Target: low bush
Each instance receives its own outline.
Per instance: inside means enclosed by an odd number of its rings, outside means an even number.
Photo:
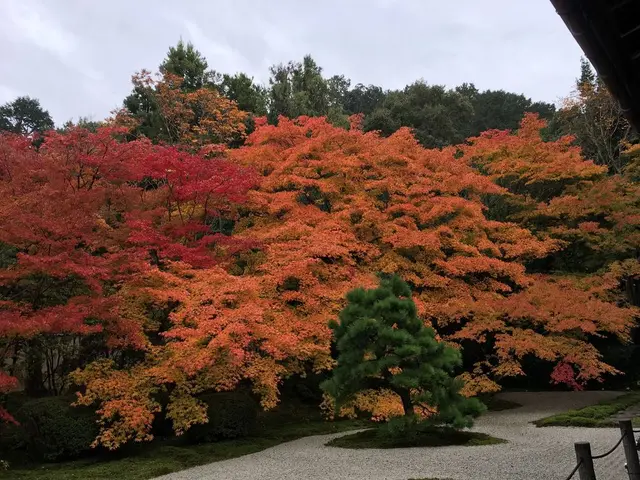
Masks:
[[[199,399],[207,404],[207,413],[209,420],[207,424],[198,424],[191,427],[187,433],[188,440],[193,443],[212,442],[227,439],[242,438],[250,435],[255,429],[259,404],[245,392],[218,392],[202,395]]]
[[[80,457],[92,450],[91,445],[98,433],[97,417],[90,409],[72,407],[73,397],[45,397],[25,401],[13,414],[20,425],[4,425],[0,436],[0,448],[3,454],[10,458],[16,457],[23,458],[33,461],[56,461]]]

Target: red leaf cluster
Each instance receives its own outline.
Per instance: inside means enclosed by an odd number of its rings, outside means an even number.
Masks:
[[[234,217],[236,203],[243,200],[255,179],[249,172],[221,158],[209,159],[172,147],[156,146],[145,140],[124,142],[120,139],[125,132],[122,128],[101,128],[95,134],[80,128],[62,134],[51,131],[38,151],[22,138],[8,135],[0,137],[0,246],[12,258],[0,271],[0,334],[4,355],[15,355],[24,340],[40,336],[105,334],[105,347],[114,352],[120,348],[149,349],[148,321],[141,312],[142,306],[135,304],[139,283],[167,263],[180,262],[193,268],[215,265],[229,253],[241,248],[232,243],[228,236],[214,230],[214,220],[222,216]],[[62,283],[73,286],[64,298],[50,297]],[[1,387],[6,389],[18,386],[16,379],[6,380]]]

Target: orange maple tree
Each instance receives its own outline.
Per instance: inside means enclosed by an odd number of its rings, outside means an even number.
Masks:
[[[523,222],[536,232],[549,234],[566,244],[575,242],[578,237],[590,246],[599,257],[608,259],[606,249],[613,249],[620,257],[628,256],[630,251],[637,247],[637,235],[633,235],[637,225],[637,210],[634,204],[637,197],[638,161],[640,149],[636,146],[626,148],[622,156],[626,165],[621,174],[607,175],[607,168],[582,159],[580,148],[573,145],[573,139],[570,135],[548,143],[542,139],[542,131],[547,124],[532,113],[524,118],[518,131],[514,134],[507,131],[487,131],[478,137],[469,139],[468,144],[460,147],[463,158],[471,166],[487,175],[498,184],[506,188],[510,195],[499,200],[503,203],[485,201],[490,209],[490,214],[505,220]],[[616,237],[605,240],[601,236],[606,232]]]
[[[509,191],[479,167],[459,159],[461,146],[431,151],[419,146],[408,129],[401,129],[389,138],[359,131],[356,118],[350,132],[331,126],[325,120],[302,117],[294,121],[281,118],[277,127],[262,124],[247,140],[248,146],[231,153],[233,159],[257,169],[264,176],[259,190],[250,193],[250,212],[238,224],[235,236],[262,240],[261,258],[255,268],[282,315],[312,331],[329,351],[326,319],[335,316],[345,292],[355,285],[371,286],[376,272],[396,273],[412,284],[421,313],[444,338],[453,342],[477,344],[483,353],[466,377],[469,392],[498,390],[496,380],[505,376],[522,375],[521,361],[530,355],[558,365],[565,373],[569,365],[574,375],[561,377],[573,385],[615,371],[601,360],[599,353],[589,342],[589,335],[611,334],[625,339],[634,315],[630,309],[619,308],[575,285],[526,274],[525,263],[548,256],[562,247],[562,242],[544,235],[540,236],[512,222],[489,219],[483,200],[492,196],[510,197]],[[597,175],[601,169],[572,156],[574,152],[563,141],[547,147],[551,173],[562,163],[577,170],[583,168]],[[505,134],[484,137],[496,153],[507,149],[521,138]],[[572,300],[562,301],[570,290],[584,307],[576,310]],[[534,139],[525,128],[520,133],[524,144]],[[588,310],[600,315],[579,316]]]
[[[627,163],[621,174],[603,175],[590,181],[584,181],[567,189],[563,195],[537,207],[535,213],[539,222],[554,236],[571,246],[580,260],[588,259],[588,266],[592,269],[601,268],[615,262],[623,262],[627,260],[636,260],[640,242],[640,235],[637,230],[640,225],[640,211],[637,201],[640,195],[640,185],[638,181],[638,167],[640,156],[640,149],[635,146],[626,149],[623,154]]]
[[[573,336],[583,340],[593,336],[615,335],[623,340],[637,313],[631,308],[619,308],[611,303],[628,305],[619,294],[619,284],[624,278],[638,273],[638,263],[635,256],[638,246],[637,224],[639,216],[635,200],[639,192],[633,177],[636,170],[635,148],[628,150],[629,163],[623,174],[607,175],[607,168],[582,159],[580,148],[573,145],[573,138],[569,136],[553,141],[543,141],[542,132],[547,124],[531,113],[524,118],[517,132],[489,131],[459,147],[461,159],[506,189],[507,195],[488,196],[483,199],[489,216],[500,220],[516,222],[530,229],[539,238],[556,242],[558,248],[537,264],[533,262],[534,269],[545,271],[554,270],[566,271],[562,277],[536,276],[533,288],[509,298],[510,317],[534,318],[534,313],[560,325],[568,332],[574,331]],[[554,381],[562,378],[576,388],[587,379],[600,377],[592,369],[599,355],[596,349],[589,345],[579,352],[566,344],[568,361],[557,364],[563,375],[554,372]],[[537,341],[540,346],[558,341],[552,333],[557,326]],[[572,361],[577,353],[584,355],[584,359],[578,362]],[[569,376],[571,363],[578,371]],[[544,295],[531,296],[536,289]],[[548,310],[545,303],[556,306]]]
[[[519,130],[514,134],[504,131],[488,131],[460,147],[463,159],[474,168],[480,170],[508,191],[508,195],[489,197],[484,199],[490,217],[502,220],[517,222],[526,226],[542,238],[553,238],[560,247],[556,253],[547,259],[546,269],[585,273],[594,273],[617,262],[635,258],[640,239],[637,230],[640,214],[636,201],[638,194],[638,147],[627,147],[622,156],[626,166],[620,174],[607,174],[607,168],[582,159],[580,148],[573,145],[573,137],[565,137],[553,142],[543,142],[542,131],[547,125],[534,115],[528,115],[523,121]]]

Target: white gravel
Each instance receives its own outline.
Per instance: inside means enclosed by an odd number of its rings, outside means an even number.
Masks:
[[[355,450],[323,446],[327,441],[345,433],[303,438],[250,455],[193,468],[157,478],[164,480],[365,480],[407,480],[413,478],[432,478],[460,480],[564,480],[575,465],[574,441],[591,441],[593,455],[605,452],[617,442],[620,434],[617,428],[595,429],[554,427],[536,428],[530,422],[548,415],[591,404],[620,395],[621,392],[593,392],[581,392],[507,393],[501,397],[523,404],[522,408],[486,414],[476,422],[475,430],[508,440],[507,444],[472,447],[413,448],[386,450],[373,449]],[[595,461],[598,480],[623,480],[627,478],[624,469],[624,453],[621,445],[611,456]]]

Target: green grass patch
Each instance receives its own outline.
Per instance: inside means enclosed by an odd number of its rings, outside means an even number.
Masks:
[[[506,443],[506,441],[486,434],[466,431],[460,431],[444,428],[434,428],[403,437],[394,437],[382,434],[376,429],[371,429],[333,439],[326,444],[327,446],[356,449],[373,448],[381,449],[423,447],[460,446],[476,446]]]
[[[533,422],[537,427],[554,426],[593,427],[610,427],[617,426],[617,422],[611,420],[610,417],[636,404],[640,403],[640,392],[634,392],[609,400],[603,401],[598,404],[578,409],[572,410],[541,419]],[[633,423],[638,424],[638,422]]]
[[[44,464],[27,468],[11,468],[6,472],[0,472],[0,478],[7,478],[25,480],[65,480],[69,479],[96,480],[108,479],[129,480],[144,480],[196,466],[237,457],[263,450],[281,443],[312,435],[336,433],[371,425],[365,421],[344,421],[328,422],[323,420],[317,412],[303,406],[295,411],[288,409],[262,414],[260,428],[256,435],[248,438],[195,445],[189,445],[178,439],[155,442],[135,448],[133,452],[123,452],[119,457],[97,458],[52,464]]]

